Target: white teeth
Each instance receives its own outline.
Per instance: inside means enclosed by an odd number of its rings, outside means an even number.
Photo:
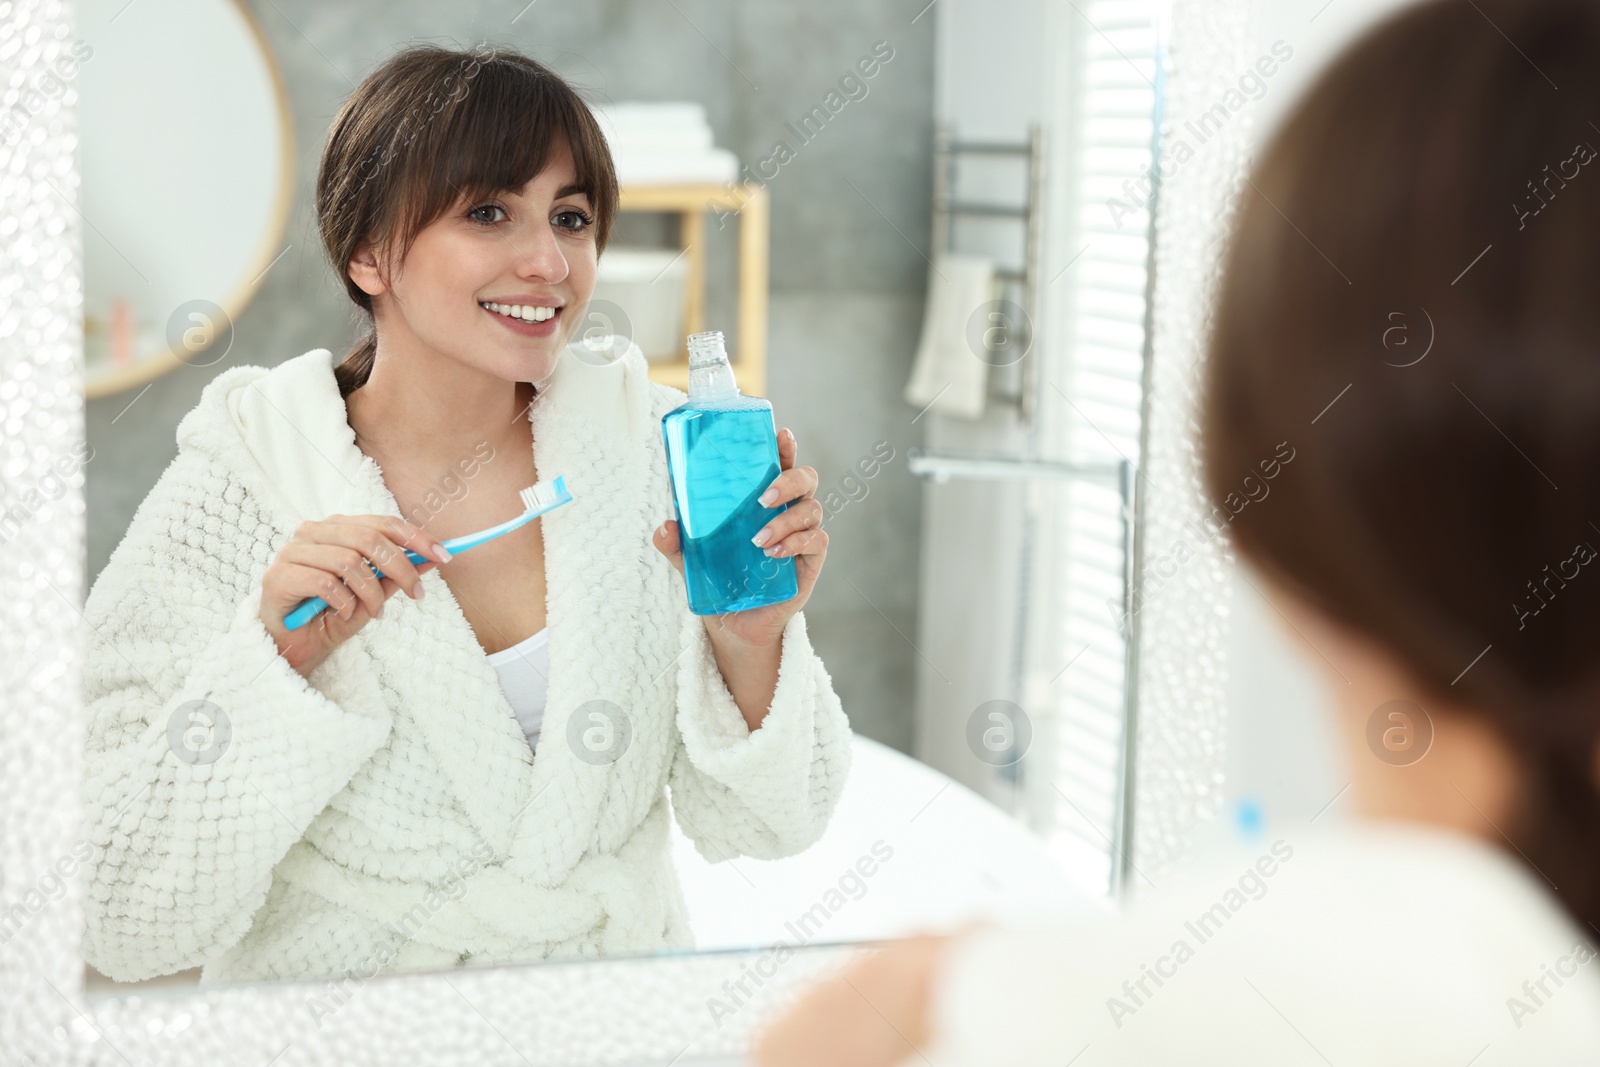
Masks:
[[[494,312],[526,321],[538,322],[548,320],[555,315],[557,308],[550,306],[512,305],[505,305],[489,302],[483,302],[479,305]]]

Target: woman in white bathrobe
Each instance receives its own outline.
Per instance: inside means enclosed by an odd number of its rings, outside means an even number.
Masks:
[[[1259,158],[1242,193],[1210,339],[1201,427],[1207,502],[1285,621],[1284,632],[1324,676],[1351,784],[1329,802],[1361,816],[1336,832],[1328,820],[1270,825],[1262,842],[1206,872],[1143,871],[1133,903],[1114,921],[1091,916],[1047,929],[992,928],[902,942],[813,993],[760,1040],[760,1067],[1135,1067],[1251,1064],[1422,1067],[1571,1067],[1600,1064],[1600,581],[1593,565],[1600,542],[1600,174],[1600,6],[1589,0],[1438,0],[1404,9],[1334,63]],[[1280,441],[1295,449],[1292,465],[1270,466]]]
[[[245,365],[219,374],[178,428],[179,454],[143,503],[88,598],[86,808],[95,851],[87,888],[86,960],[114,980],[136,980],[201,966],[201,982],[275,977],[364,979],[379,972],[654,950],[693,944],[669,851],[669,809],[706,858],[791,856],[820,838],[848,772],[849,725],[800,614],[827,553],[812,468],[797,466],[793,433],[779,434],[781,473],[771,486],[768,554],[795,559],[800,594],[787,602],[720,616],[695,617],[687,607],[659,421],[685,394],[650,381],[642,354],[569,346],[587,303],[619,194],[607,147],[590,111],[556,75],[518,53],[414,47],[394,56],[362,83],[332,122],[316,189],[319,225],[330,260],[373,329],[342,363],[320,348],[268,370]],[[515,532],[449,561],[437,543],[519,514],[518,489],[564,474],[575,500]],[[545,692],[505,691],[488,654],[520,649],[546,633]],[[282,617],[313,594],[333,605],[312,624],[290,634]],[[518,722],[509,698],[523,702],[543,696],[542,723]]]

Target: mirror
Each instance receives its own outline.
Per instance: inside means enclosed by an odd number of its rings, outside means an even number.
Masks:
[[[123,4],[91,0],[78,6],[80,25],[113,31],[85,36],[80,100],[82,208],[85,218],[106,220],[106,229],[91,228],[85,247],[85,390],[90,398],[122,393],[186,363],[212,365],[227,357],[215,341],[226,336],[284,247],[283,237],[291,203],[294,154],[288,93],[255,19],[239,4],[184,0],[148,12],[125,10]]]
[[[137,317],[209,334],[158,377],[104,376],[88,363],[87,850],[89,988],[115,992],[285,978],[324,980],[480,966],[864,941],[974,918],[1090,905],[1121,889],[1131,824],[1129,698],[1138,630],[1130,583],[1151,198],[1109,216],[1100,190],[1070,181],[1113,145],[1152,141],[1157,15],[1141,13],[1109,59],[1082,29],[1050,24],[1026,53],[974,3],[827,20],[795,4],[748,23],[627,3],[613,19],[576,3],[419,14],[365,3],[344,21],[311,4],[192,3],[181,15],[142,6],[84,4],[83,146],[87,332],[138,272],[153,283]],[[447,292],[497,306],[448,310],[449,331],[406,320],[437,374],[402,395],[440,404],[500,354],[549,354],[494,366],[509,419],[374,419],[388,401],[371,383],[343,392],[333,371],[360,336],[344,280],[327,266],[314,194],[338,109],[384,61],[420,38],[459,52],[425,91],[412,85],[421,145],[444,132],[428,123],[514,81],[478,82],[499,48],[544,62],[601,112],[623,186],[609,246],[585,266],[579,217],[597,206],[541,170],[521,195],[552,210],[543,237],[500,242],[453,214],[415,249],[393,293],[419,307]],[[817,480],[807,507],[829,539],[821,578],[770,642],[748,621],[691,614],[676,567],[653,535],[675,512],[659,424],[690,380],[673,336],[721,329],[743,395],[765,398]],[[401,517],[443,541],[517,516],[519,487],[565,475],[575,498],[505,538],[426,570],[421,599],[395,592],[379,616],[305,658],[262,620],[270,568],[334,571],[361,516]],[[1054,92],[1057,57],[1082,56],[1113,96]],[[555,326],[507,319],[502,301],[552,294]],[[181,41],[165,83],[126,76]],[[738,979],[707,1012],[734,1011],[749,992]],[[1148,149],[1118,156],[1132,179],[1153,168]],[[344,1002],[333,992],[306,1005],[319,1023]],[[201,323],[182,310],[197,299],[221,309]],[[167,176],[147,195],[122,175]],[[217,224],[192,228],[197,203]]]

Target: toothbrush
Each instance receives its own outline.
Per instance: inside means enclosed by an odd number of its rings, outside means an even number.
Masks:
[[[508,521],[481,531],[443,541],[442,545],[452,556],[497,538],[564,504],[571,502],[573,498],[565,483],[564,476],[557,476],[553,481],[539,483],[520,491],[519,496],[525,510],[522,514]],[[287,631],[294,631],[305,625],[330,606],[322,597],[312,597],[303,601],[284,618]],[[406,555],[415,565],[428,562],[427,558],[412,550],[407,550]],[[368,565],[379,579],[386,575],[368,561]]]

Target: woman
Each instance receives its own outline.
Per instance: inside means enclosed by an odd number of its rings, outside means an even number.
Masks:
[[[1587,173],[1600,141],[1600,6],[1589,0],[1438,0],[1403,12],[1369,34],[1323,77],[1260,158],[1242,195],[1210,341],[1201,429],[1206,490],[1304,653],[1327,676],[1362,818],[1345,833],[1286,827],[1222,869],[1177,889],[1165,875],[1113,924],[1085,920],[1046,931],[995,930],[902,942],[813,994],[763,1037],[758,1060],[765,1067],[931,1063],[937,1067],[1256,1063],[1500,1065],[1600,1064],[1600,602],[1600,578],[1588,573],[1600,532],[1600,174]],[[1229,503],[1284,440],[1296,451],[1262,503]]]
[[[827,554],[812,468],[797,466],[794,434],[780,434],[781,472],[768,494],[770,554],[795,558],[801,592],[785,603],[711,618],[688,613],[659,421],[685,394],[649,381],[637,346],[615,360],[569,343],[588,301],[619,196],[610,156],[590,110],[554,73],[515,52],[462,53],[425,45],[398,53],[363,82],[333,120],[316,185],[318,222],[330,260],[373,329],[341,364],[320,348],[269,370],[242,366],[219,375],[178,427],[179,454],[142,505],[89,597],[87,808],[97,853],[89,888],[85,958],[113,980],[135,980],[203,965],[202,981],[346,975],[686,946],[693,942],[669,854],[667,786],[680,825],[707,858],[789,856],[819,839],[847,774],[849,726],[800,614]],[[564,475],[575,500],[515,532],[451,560],[439,542],[516,516],[519,489]],[[310,595],[332,604],[312,625],[289,633],[282,618]],[[526,656],[532,672],[496,671]]]

